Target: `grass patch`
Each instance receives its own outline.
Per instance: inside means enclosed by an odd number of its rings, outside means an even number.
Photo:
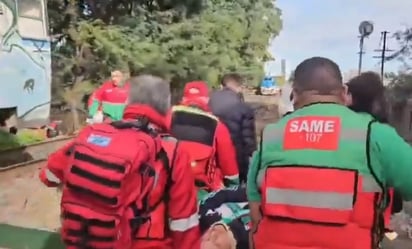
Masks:
[[[14,135],[6,131],[4,131],[0,130],[0,150],[4,150],[16,148],[27,145],[44,141],[46,139],[45,135],[42,131],[36,130],[32,130],[26,129],[28,130],[22,130],[17,133],[19,134]]]
[[[23,131],[19,131],[17,135],[16,135],[18,142],[22,145],[27,145],[44,141],[46,138],[45,132],[42,130],[21,130]]]
[[[65,247],[60,238],[60,234],[50,232],[33,229],[26,228],[13,226],[4,224],[0,224],[0,247],[5,247],[11,249],[64,249]]]

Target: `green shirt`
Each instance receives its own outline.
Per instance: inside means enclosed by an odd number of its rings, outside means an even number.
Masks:
[[[403,199],[412,200],[412,147],[399,136],[394,128],[386,124],[375,122],[371,125],[370,136],[370,146],[371,164],[379,179],[382,179],[384,184],[388,187],[393,187],[402,194]],[[260,146],[254,154],[249,169],[248,175],[247,192],[249,201],[256,202],[261,202],[261,197],[257,184],[258,172],[260,171],[260,167],[267,167],[267,165],[261,165],[260,160]],[[310,108],[318,107],[324,108],[330,104],[319,104],[311,106]],[[370,116],[367,114],[357,114],[361,116]],[[302,113],[302,115],[308,115],[309,112]]]

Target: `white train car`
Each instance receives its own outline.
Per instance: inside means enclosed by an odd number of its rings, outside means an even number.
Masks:
[[[13,113],[12,118],[8,120],[9,126],[28,127],[32,127],[47,124],[50,113],[51,87],[51,57],[50,38],[48,32],[47,9],[46,0],[0,0],[0,83],[1,87],[0,94],[0,113]]]

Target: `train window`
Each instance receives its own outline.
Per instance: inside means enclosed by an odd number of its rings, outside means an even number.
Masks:
[[[39,39],[40,40],[47,39],[47,35],[44,9],[45,0],[17,0],[18,20],[18,26],[20,35],[25,38]]]
[[[30,18],[34,19],[41,20],[43,19],[42,2],[41,0],[19,0],[17,1],[18,13],[19,17]]]

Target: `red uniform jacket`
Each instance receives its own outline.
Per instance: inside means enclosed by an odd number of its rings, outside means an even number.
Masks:
[[[166,141],[163,141],[164,148],[170,159],[172,170],[169,200],[165,203],[167,212],[168,224],[158,224],[157,227],[162,227],[171,232],[165,240],[137,240],[133,249],[150,249],[154,248],[163,249],[200,249],[200,233],[198,225],[197,203],[196,190],[193,185],[194,179],[191,173],[189,157],[174,144],[170,145],[175,141]],[[58,186],[60,182],[64,182],[64,176],[63,172],[68,165],[68,161],[72,144],[70,143],[49,156],[47,164],[40,172],[40,178],[43,183],[50,187]],[[156,126],[162,129],[165,127],[164,122],[164,118],[148,106],[128,106],[125,111],[124,118],[131,119],[139,115],[145,116]]]
[[[238,184],[239,178],[238,164],[237,164],[235,148],[232,141],[231,136],[228,129],[222,121],[218,121],[215,132],[215,139],[214,144],[215,148],[215,157],[216,165],[220,170],[223,177],[224,178],[230,182],[228,183]],[[173,114],[171,110],[166,120],[167,126],[169,131],[171,130],[172,122],[172,116]],[[175,134],[171,134],[178,138],[180,137]]]
[[[106,81],[97,89],[92,93],[91,98],[90,100],[89,98],[89,103],[90,107],[93,102],[93,100],[96,100],[100,102],[106,102],[116,104],[124,104],[128,96],[129,83],[127,83],[122,87],[118,87],[111,81]]]

